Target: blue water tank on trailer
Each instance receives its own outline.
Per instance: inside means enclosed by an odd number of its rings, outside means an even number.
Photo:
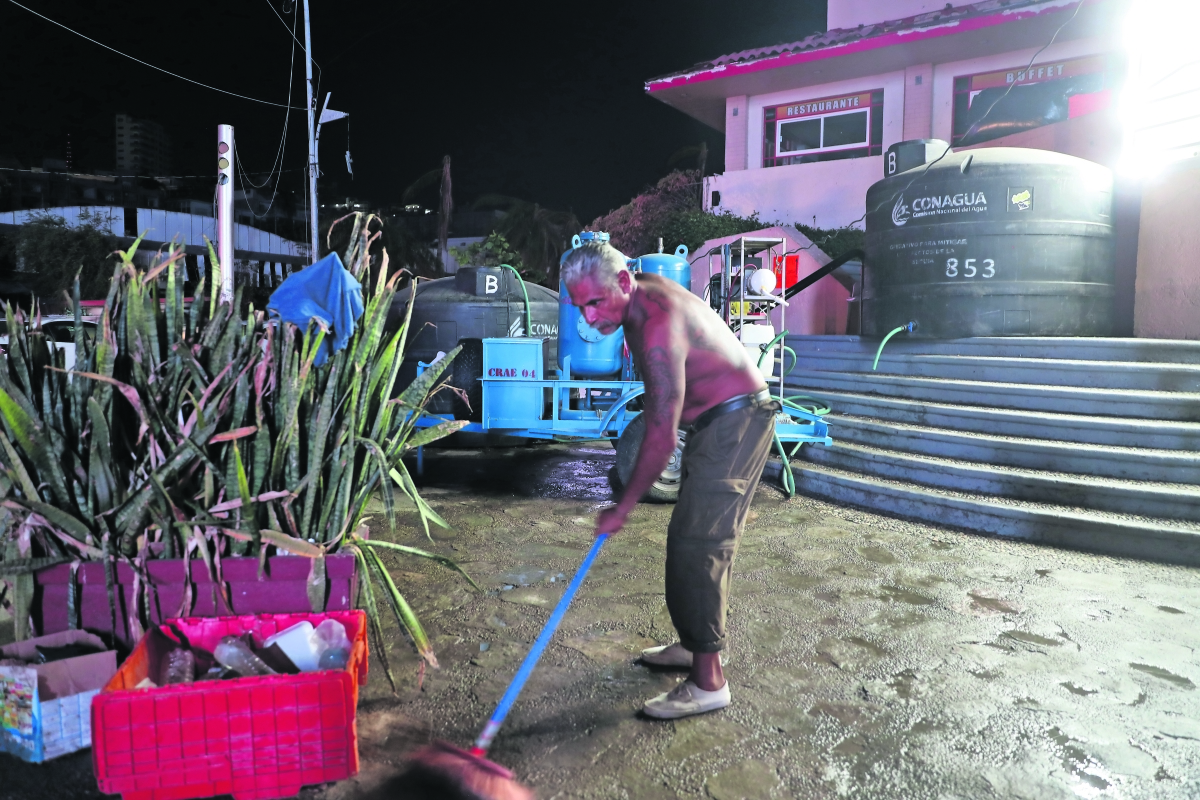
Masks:
[[[613,375],[621,369],[624,337],[621,327],[609,335],[604,335],[586,323],[579,309],[571,303],[567,288],[560,279],[558,343],[558,364],[560,369],[566,369],[566,360],[569,356],[571,377],[597,378]],[[589,242],[609,242],[609,233],[585,231],[572,238],[572,249],[565,252],[560,259],[560,266],[573,250]]]
[[[691,266],[687,260],[688,250],[686,245],[680,244],[673,254],[657,253],[642,256],[635,261],[633,267],[635,271],[656,274],[676,282],[691,292]]]

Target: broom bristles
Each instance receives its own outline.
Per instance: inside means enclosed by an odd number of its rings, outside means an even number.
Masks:
[[[536,800],[533,792],[516,781],[512,772],[501,765],[445,742],[439,741],[422,749],[412,756],[410,766],[404,777],[415,783],[432,785],[443,779],[462,791],[465,798],[484,800]]]

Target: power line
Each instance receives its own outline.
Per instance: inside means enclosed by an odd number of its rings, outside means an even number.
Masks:
[[[93,39],[58,22],[13,0],[8,1],[14,5],[77,36],[112,52],[155,70],[195,85],[241,99],[272,106],[292,108],[288,105],[275,103],[217,88],[169,71],[139,59]]]
[[[261,184],[256,185],[243,168],[242,159],[235,154],[234,161],[238,171],[238,180],[242,188],[245,202],[252,215],[256,218],[265,218],[273,206],[282,177],[282,168],[288,136],[288,128],[290,120],[290,107],[294,78],[294,55],[298,42],[294,34],[297,12],[293,5],[293,19],[292,28],[289,32],[293,41],[290,50],[288,89],[288,105],[277,155],[270,172]],[[274,178],[277,167],[280,171],[273,187],[271,199],[261,215],[256,212],[251,204],[249,194],[244,187],[247,182],[253,189],[262,189]],[[274,6],[267,0],[274,13]]]
[[[873,209],[865,211],[863,215],[854,221],[838,228],[818,242],[811,242],[810,245],[786,252],[785,255],[803,251],[827,242],[839,230],[850,229],[866,219],[869,215],[877,212],[903,194],[917,181],[924,177],[932,167],[941,161],[953,150],[948,145],[941,155],[926,164],[920,174],[915,176],[898,192],[894,192],[889,199],[882,201]],[[1038,57],[1055,42],[1058,36],[1077,16],[1087,0],[1079,0],[1072,15],[1056,29],[1050,40],[1033,54],[1025,70],[1027,73]],[[1006,97],[1018,85],[1013,81],[1004,93],[990,104],[981,117],[971,127],[965,136],[978,129],[979,125],[984,121],[1000,101]]]
[[[194,175],[106,175],[83,173],[76,173],[5,167],[0,167],[0,171],[47,175],[64,175],[68,177],[90,180],[117,179],[141,179],[154,180],[214,178],[214,174]],[[279,169],[277,172],[304,172],[306,168]],[[248,175],[274,174],[260,172],[247,172]]]
[[[296,37],[294,33],[294,22],[292,28],[288,28],[287,23],[275,8],[271,0],[265,0],[275,15],[281,22],[289,33],[294,42],[304,50],[304,46]],[[322,70],[315,60],[310,58],[315,68],[316,66],[319,74]],[[296,10],[296,6],[293,4],[293,14],[295,19]],[[305,51],[307,56],[307,51]]]

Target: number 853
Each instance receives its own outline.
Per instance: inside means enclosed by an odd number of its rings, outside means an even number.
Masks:
[[[986,279],[995,276],[995,260],[988,258],[984,259],[968,258],[961,262],[962,276],[968,278],[979,276]],[[959,275],[960,269],[960,261],[956,258],[949,258],[946,263],[946,269],[945,273],[947,277],[955,277]],[[977,262],[980,262],[977,269]]]

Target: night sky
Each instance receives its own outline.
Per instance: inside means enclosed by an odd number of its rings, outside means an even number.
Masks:
[[[456,206],[462,208],[484,193],[500,193],[575,212],[584,222],[622,203],[667,172],[669,159],[681,146],[708,142],[708,173],[723,169],[723,136],[644,94],[644,80],[737,50],[798,39],[825,28],[825,0],[687,0],[585,4],[332,2],[312,0],[314,60],[322,67],[320,92],[333,91],[331,108],[352,113],[349,133],[355,176],[352,182],[345,171],[346,123],[328,123],[322,131],[323,201],[346,194],[380,205],[396,203],[407,185],[451,155]],[[162,123],[173,143],[175,175],[213,174],[217,123],[234,124],[244,169],[256,173],[270,170],[283,132],[286,111],[203,89],[118,56],[0,0],[0,152],[28,164],[63,156],[70,133],[75,171],[114,169],[114,114],[124,113]],[[22,4],[110,46],[189,78],[237,93],[284,104],[287,99],[292,37],[273,9],[292,24],[290,0],[252,0],[176,3],[22,0]],[[306,145],[302,51],[296,46],[290,124],[280,192],[287,197],[302,191]],[[436,186],[420,198],[427,206],[436,203]],[[296,35],[303,42],[302,9],[298,9]]]

